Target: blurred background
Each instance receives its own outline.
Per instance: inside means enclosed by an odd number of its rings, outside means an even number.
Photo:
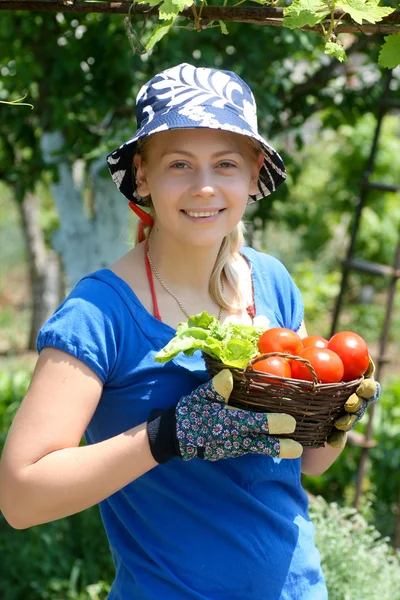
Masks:
[[[353,258],[389,267],[378,275],[364,269],[351,271],[345,283],[336,330],[352,329],[364,337],[379,368],[384,391],[373,421],[373,442],[363,421],[341,458],[322,477],[304,478],[331,600],[400,599],[400,510],[400,296],[393,267],[400,237],[400,163],[400,108],[388,111],[383,118],[372,171],[366,174],[383,97],[390,104],[400,101],[400,69],[383,73],[376,64],[381,40],[375,36],[343,36],[349,60],[343,64],[324,55],[321,41],[315,33],[252,25],[228,23],[229,36],[212,29],[199,33],[182,29],[172,30],[150,53],[145,53],[139,40],[151,32],[155,21],[136,21],[128,37],[122,15],[2,12],[0,23],[0,101],[14,100],[25,95],[34,108],[0,104],[0,449],[17,408],[26,391],[36,359],[35,341],[38,329],[82,276],[115,260],[134,244],[137,221],[107,174],[105,156],[135,131],[135,97],[141,85],[160,70],[184,62],[236,71],[250,85],[257,100],[260,130],[282,154],[288,170],[288,181],[272,197],[249,207],[247,214],[247,243],[282,260],[304,295],[308,333],[330,337],[342,280],[342,263],[346,258],[365,180],[385,183],[389,189],[368,189],[353,249]],[[0,514],[0,600],[103,600],[114,576],[111,556],[97,507],[69,518],[23,531],[13,531]],[[360,460],[366,459],[361,484],[359,477]],[[394,303],[387,305],[390,289]]]

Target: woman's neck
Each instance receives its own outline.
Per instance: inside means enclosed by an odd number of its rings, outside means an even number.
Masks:
[[[189,290],[201,296],[208,295],[210,278],[216,262],[220,248],[220,244],[211,246],[191,246],[190,248],[179,243],[179,241],[171,240],[166,244],[161,241],[157,236],[152,234],[149,240],[149,252],[151,259],[159,274],[165,281],[169,285],[175,290]]]

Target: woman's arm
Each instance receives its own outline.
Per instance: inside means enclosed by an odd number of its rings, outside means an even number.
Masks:
[[[15,528],[22,529],[77,513],[100,502],[157,465],[150,451],[145,423],[107,440],[91,445],[78,447],[84,432],[98,404],[102,390],[102,383],[95,373],[79,360],[59,350],[45,348],[40,354],[30,386],[12,425],[4,449],[0,466],[0,508],[8,522]]]
[[[317,476],[322,474],[333,464],[340,454],[344,447],[338,449],[325,444],[325,446],[320,448],[304,448],[303,453],[301,458],[302,462],[301,471],[305,474],[311,476]]]
[[[335,461],[343,450],[343,447],[338,449],[325,444],[325,446],[320,448],[304,448],[302,456],[302,465],[301,469],[304,474],[312,476],[317,476],[323,474]],[[303,321],[297,333],[301,338],[305,338],[308,335],[304,321]]]

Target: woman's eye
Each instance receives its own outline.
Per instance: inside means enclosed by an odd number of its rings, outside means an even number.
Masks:
[[[219,163],[218,167],[223,168],[228,168],[237,166],[235,164],[228,161],[224,161],[220,163]]]
[[[172,164],[171,167],[177,169],[183,169],[188,166],[187,165],[187,164],[183,162],[176,162]]]

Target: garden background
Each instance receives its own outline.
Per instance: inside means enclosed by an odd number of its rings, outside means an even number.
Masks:
[[[200,33],[173,29],[151,52],[134,55],[121,16],[25,13],[3,13],[0,22],[0,101],[13,100],[25,94],[33,107],[0,104],[0,447],[28,385],[36,357],[34,342],[37,329],[81,276],[114,260],[133,243],[136,221],[106,173],[104,156],[134,131],[134,98],[141,85],[158,70],[183,62],[234,70],[250,84],[258,103],[260,131],[278,148],[287,163],[288,181],[273,197],[248,208],[248,243],[279,258],[288,268],[304,295],[308,333],[329,336],[333,307],[340,288],[341,268],[376,123],[376,113],[385,75],[377,66],[378,36],[345,36],[348,60],[344,65],[324,55],[315,34],[241,24],[229,24],[229,35],[217,35],[212,29]],[[373,423],[376,446],[370,450],[360,512],[352,510],[361,447],[347,446],[339,460],[321,477],[303,479],[308,493],[331,600],[400,599],[400,564],[393,547],[399,505],[400,473],[400,293],[396,296],[388,347],[389,362],[383,369],[383,395]],[[0,514],[0,598],[4,600],[103,600],[114,576],[111,556],[96,507],[78,515],[24,531],[13,530]],[[400,224],[399,194],[372,192],[364,209],[355,255],[381,264],[393,264]],[[338,329],[353,329],[365,337],[376,359],[383,321],[388,278],[352,273]],[[385,117],[373,179],[399,185],[400,159],[400,112]],[[392,72],[391,95],[400,97],[400,68]],[[134,34],[141,31],[140,22],[134,26]],[[362,434],[365,422],[356,428]]]

